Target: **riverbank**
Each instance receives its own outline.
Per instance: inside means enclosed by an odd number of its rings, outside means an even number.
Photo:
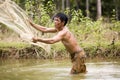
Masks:
[[[120,58],[120,23],[119,21],[109,22],[105,22],[104,19],[96,20],[98,21],[93,21],[90,19],[83,18],[82,21],[79,22],[79,24],[75,23],[77,21],[67,24],[69,25],[67,25],[70,30],[76,38],[79,45],[84,49],[86,53],[88,58]],[[12,58],[19,59],[23,58],[27,59],[29,58],[42,59],[53,59],[69,58],[69,54],[66,50],[63,44],[59,42],[60,43],[51,44],[51,49],[49,53],[48,53],[43,49],[37,46],[35,46],[25,43],[23,43],[23,41],[18,34],[14,32],[10,29],[5,26],[6,25],[0,24],[1,25],[0,30],[0,58]],[[39,37],[43,37],[47,38],[52,37],[56,34],[45,34],[43,35],[40,31],[41,36],[38,36]],[[49,26],[51,26],[50,24]]]
[[[57,46],[58,44],[53,45],[52,44],[50,53],[48,53],[43,49],[37,46],[32,45],[25,43],[8,43],[0,42],[0,58],[3,59],[14,59],[12,58],[17,59],[62,59],[69,58],[69,53],[67,52],[66,51],[64,47],[60,47],[63,45],[60,46],[60,44],[58,48]],[[107,45],[109,44],[100,45],[98,46],[99,45],[94,45],[92,44],[88,46],[89,45],[85,46],[86,45],[82,46],[84,49],[86,53],[88,59],[89,57],[90,59],[97,58],[102,58],[100,59],[104,58],[102,59],[107,58],[120,58],[120,46],[119,46],[120,44],[118,43],[114,44]]]

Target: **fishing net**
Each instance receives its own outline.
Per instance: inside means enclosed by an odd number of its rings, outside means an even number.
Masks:
[[[30,43],[31,44],[36,45],[41,47],[47,51],[51,50],[50,49],[50,45],[42,43],[38,42],[40,43],[34,43],[32,42],[32,38],[35,36],[37,36],[37,30],[36,30],[31,26],[27,20],[29,19],[29,18],[25,11],[21,8],[14,2],[10,0],[0,0],[0,23],[2,23],[6,25],[8,27],[15,31],[15,32],[19,34],[21,39]]]

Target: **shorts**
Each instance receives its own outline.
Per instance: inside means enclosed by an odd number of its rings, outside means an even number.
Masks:
[[[71,74],[85,73],[86,71],[86,67],[85,62],[86,56],[84,51],[82,50],[71,54],[71,58],[73,65],[71,70]]]

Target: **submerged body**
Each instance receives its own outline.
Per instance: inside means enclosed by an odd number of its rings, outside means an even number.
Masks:
[[[76,74],[86,72],[86,67],[84,61],[85,63],[84,59],[85,61],[84,57],[85,59],[85,54],[82,48],[80,48],[77,42],[75,37],[74,36],[65,25],[66,25],[67,21],[67,19],[68,19],[66,15],[62,13],[58,13],[58,15],[57,13],[55,17],[54,15],[54,20],[55,28],[48,28],[35,24],[30,21],[29,21],[32,26],[37,29],[41,31],[46,33],[49,32],[53,33],[57,33],[57,35],[51,38],[46,39],[48,38],[42,39],[44,38],[40,39],[42,38],[35,38],[34,36],[33,41],[34,42],[39,42],[37,41],[42,42],[48,44],[53,44],[60,41],[63,43],[69,53],[70,53],[73,64],[73,66],[71,70],[72,75],[73,74]]]
[[[82,73],[86,72],[85,57],[86,58],[84,50],[81,48],[79,46],[76,40],[76,39],[73,34],[69,31],[67,27],[64,27],[63,30],[64,31],[66,32],[62,40],[61,40],[64,45],[69,53],[70,53],[71,59],[71,60],[73,64],[71,71],[71,74],[75,74]]]

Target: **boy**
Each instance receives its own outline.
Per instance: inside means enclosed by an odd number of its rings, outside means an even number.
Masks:
[[[85,54],[83,49],[79,47],[79,46],[74,36],[73,35],[65,25],[67,24],[68,18],[65,14],[61,13],[57,13],[53,18],[53,23],[54,21],[55,28],[47,28],[40,25],[35,24],[30,21],[29,22],[32,26],[38,30],[42,31],[42,32],[46,33],[50,32],[48,33],[57,33],[57,35],[51,38],[47,38],[43,39],[44,38],[38,38],[34,37],[33,40],[33,42],[42,42],[48,44],[53,44],[60,41],[62,42],[69,53],[70,53],[72,62],[73,64],[73,66],[71,70],[71,74],[75,74],[87,72],[86,71],[85,58]]]

